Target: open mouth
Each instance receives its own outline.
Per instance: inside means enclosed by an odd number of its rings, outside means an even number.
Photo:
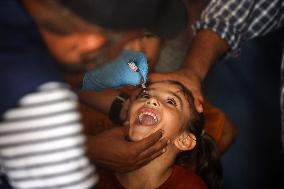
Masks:
[[[139,110],[137,117],[137,122],[138,120],[139,125],[146,126],[153,126],[158,124],[160,120],[160,118],[159,113],[155,110],[151,108],[141,108],[143,109]]]

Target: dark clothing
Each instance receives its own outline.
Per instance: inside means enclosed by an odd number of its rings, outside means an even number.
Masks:
[[[0,60],[1,64],[0,75],[0,84],[1,88],[0,99],[1,103],[0,110],[1,119],[4,112],[8,109],[16,106],[19,99],[29,93],[37,91],[38,86],[48,81],[62,81],[55,65],[56,63],[49,54],[42,40],[41,36],[31,18],[25,11],[18,1],[12,0],[2,0],[0,3],[0,28],[1,26],[0,35]]]
[[[215,32],[227,42],[230,46],[232,51],[231,52],[232,55],[239,55],[239,49],[244,42],[255,37],[264,35],[277,29],[284,26],[284,1],[282,0],[235,0],[217,0],[215,1],[211,1],[206,8],[202,13],[201,19],[196,23],[195,28],[197,30],[206,28]],[[282,128],[282,145],[284,148],[284,46],[282,51],[281,82],[281,94]]]
[[[195,28],[198,29],[206,28],[210,30],[214,31],[220,35],[230,46],[232,50],[236,50],[246,41],[255,37],[266,34],[284,25],[284,1],[282,0],[215,0],[216,1],[211,1],[202,13],[201,18],[195,25]]]
[[[84,137],[81,132],[82,128],[80,118],[80,114],[77,107],[78,100],[75,94],[69,89],[68,85],[63,83],[55,61],[50,55],[36,26],[19,1],[15,0],[0,0],[0,60],[1,64],[0,75],[0,85],[1,89],[0,98],[0,171],[4,174],[11,185],[15,188],[53,188],[67,187],[80,188],[89,188],[95,183],[94,170],[85,156]],[[0,188],[9,187],[3,182]]]

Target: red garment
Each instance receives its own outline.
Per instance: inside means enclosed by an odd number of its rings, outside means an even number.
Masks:
[[[158,189],[207,189],[207,187],[203,180],[193,172],[186,169],[180,166],[176,165],[175,165],[173,169],[173,171],[169,178],[160,186],[159,185]],[[101,189],[125,189],[118,181],[114,175],[104,170],[99,171],[99,181],[96,188]]]

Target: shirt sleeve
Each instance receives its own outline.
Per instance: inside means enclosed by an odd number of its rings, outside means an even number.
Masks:
[[[282,0],[215,0],[211,0],[210,2],[202,13],[200,20],[196,22],[193,27],[195,31],[202,29],[208,29],[217,33],[228,43],[233,51],[239,48],[242,42],[260,35],[264,35],[279,27],[283,25],[284,15],[283,16],[284,8],[284,1]]]
[[[67,189],[85,189],[90,188],[97,182],[97,177],[94,173],[95,169],[90,163],[85,154],[85,139],[82,133],[82,125],[80,121],[80,114],[78,110],[77,99],[76,95],[64,84],[57,82],[48,82],[40,86],[37,91],[23,96],[19,101],[19,106],[4,112],[3,121],[0,125],[0,159],[2,170],[8,177],[10,183],[13,187],[21,189],[33,189],[37,188],[54,189],[62,188]]]

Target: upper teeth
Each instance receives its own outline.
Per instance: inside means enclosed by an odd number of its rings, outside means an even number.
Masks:
[[[144,115],[148,115],[152,117],[154,117],[152,118],[156,121],[154,122],[158,122],[158,118],[154,113],[148,112],[143,112],[141,113],[140,113],[138,117],[140,122],[142,121],[142,116]]]

